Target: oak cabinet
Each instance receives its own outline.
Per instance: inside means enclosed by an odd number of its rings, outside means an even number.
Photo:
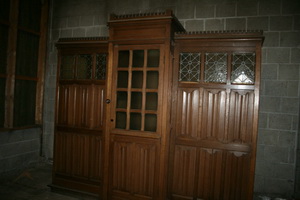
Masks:
[[[232,31],[187,33],[171,11],[159,13],[111,16],[109,22],[109,38],[104,40],[94,39],[63,39],[58,42],[59,58],[59,73],[57,95],[55,141],[55,151],[53,185],[92,193],[103,199],[252,199],[255,166],[260,76],[261,48],[263,40],[262,32],[257,31],[239,32]]]

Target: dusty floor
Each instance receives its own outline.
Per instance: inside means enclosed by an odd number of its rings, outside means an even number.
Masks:
[[[78,196],[67,194],[63,194],[52,192],[48,185],[51,184],[51,178],[52,164],[42,164],[37,167],[29,169],[24,171],[10,181],[4,181],[6,182],[1,181],[0,186],[0,199],[3,200],[89,200],[92,198],[86,197]]]

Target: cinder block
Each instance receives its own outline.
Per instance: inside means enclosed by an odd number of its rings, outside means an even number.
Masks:
[[[279,32],[264,32],[265,40],[263,44],[264,47],[278,47],[279,45],[279,43],[280,39],[279,41],[280,36]]]
[[[265,182],[264,180],[265,180],[264,176],[258,175],[255,174],[254,190],[255,193],[260,193],[264,192],[265,188],[264,190],[265,186]],[[257,171],[257,168],[256,169]]]
[[[265,112],[279,112],[280,110],[281,97],[273,97],[265,96],[261,96],[260,101],[260,111]]]
[[[193,19],[194,17],[195,5],[195,1],[193,0],[178,0],[177,7],[177,17],[180,19]]]
[[[90,16],[81,16],[79,21],[79,25],[80,27],[85,26],[93,26],[94,22],[94,16],[88,15]]]
[[[107,26],[104,26],[100,28],[100,36],[108,36],[109,35],[109,31]]]
[[[262,63],[267,63],[267,50],[268,48],[263,47],[262,50],[262,58],[261,59]]]
[[[280,37],[280,46],[283,47],[296,47],[300,46],[300,31],[296,31],[298,32],[281,32]]]
[[[299,98],[295,98],[289,97],[291,98],[282,98],[281,107],[281,111],[284,113],[294,114],[298,114],[299,110]]]
[[[198,3],[198,2],[197,0],[196,11],[196,18],[211,18],[215,16],[215,5],[205,5]]]
[[[294,131],[298,131],[299,129],[299,119],[298,115],[293,115],[292,130]]]
[[[299,81],[288,81],[287,86],[287,96],[290,97],[298,97],[299,89],[298,91],[299,85]]]
[[[66,18],[62,18],[54,17],[53,20],[52,28],[57,29],[62,28],[66,28],[67,26],[68,19]]]
[[[76,16],[74,17],[69,17],[68,20],[67,27],[79,27],[79,25],[80,17]]]
[[[269,29],[269,18],[267,17],[248,17],[247,22],[247,29],[250,30],[261,30],[268,31]]]
[[[294,30],[300,30],[300,15],[295,15],[294,18]]]
[[[273,31],[283,31],[292,30],[293,26],[293,17],[291,16],[273,16],[275,17],[270,17],[270,30]]]
[[[213,30],[226,30],[224,29],[225,27],[225,20],[223,19],[209,19],[205,20],[205,29],[206,31]]]
[[[257,149],[256,162],[264,162],[265,159],[264,154],[265,145],[257,145]]]
[[[288,48],[267,48],[267,62],[270,63],[289,63],[290,61],[290,49]]]
[[[287,81],[278,81],[266,80],[265,83],[265,95],[272,96],[282,97],[283,96],[287,96],[287,91],[288,85]]]
[[[257,13],[258,7],[258,2],[254,0],[255,1],[251,0],[246,0],[244,1],[237,1],[237,16],[253,16],[259,14]]]
[[[269,178],[265,178],[265,188],[264,192],[275,195],[283,195],[287,197],[291,197],[292,193],[293,195],[294,185],[294,181],[292,180],[285,179]]]
[[[86,35],[86,29],[84,28],[76,28],[72,30],[74,31],[73,32],[72,36],[75,37],[85,37]]]
[[[269,128],[273,129],[284,130],[290,130],[292,129],[292,125],[293,119],[292,115],[286,114],[269,114]]]
[[[275,130],[263,129],[261,131],[260,129],[260,134],[262,139],[261,139],[262,144],[266,145],[270,145],[274,146],[278,145],[279,135],[280,131]]]
[[[259,128],[262,129],[267,128],[268,124],[268,115],[269,114],[265,113],[260,112],[259,115]]]
[[[100,34],[100,27],[98,26],[94,27],[87,27],[86,30],[86,36],[89,37],[93,37],[101,35]]]
[[[300,1],[298,0],[286,0],[282,2],[282,13],[285,14],[300,14]]]
[[[278,76],[278,64],[262,64],[261,71],[261,79],[266,80],[277,80]]]
[[[279,80],[299,80],[299,65],[297,64],[280,64],[279,67],[279,71],[278,76]]]
[[[96,25],[106,25],[108,20],[107,16],[105,15],[98,15],[94,16],[94,25],[93,23],[94,27]]]
[[[291,51],[291,63],[300,63],[300,48],[292,48]]]
[[[293,149],[295,148],[296,144],[296,133],[291,131],[280,131],[279,138],[279,143],[278,141],[279,146],[285,147],[289,147]]]
[[[187,31],[203,31],[204,29],[204,21],[202,20],[187,20],[185,24],[185,27]]]
[[[268,163],[288,163],[288,156],[289,148],[285,147],[271,146],[265,146],[264,151],[265,161]]]
[[[236,3],[223,3],[225,4],[220,3],[216,5],[216,17],[232,17],[236,16]]]
[[[63,38],[73,37],[72,36],[72,29],[61,29],[60,33],[60,37]]]
[[[244,18],[228,18],[230,19],[226,19],[226,30],[246,30],[246,19]]]
[[[274,166],[274,163],[270,163],[265,161],[259,161],[261,162],[256,162],[256,169],[255,174],[258,175],[266,177],[274,177],[275,174],[273,164]]]
[[[259,15],[276,15],[280,14],[281,1],[279,0],[265,0],[263,1],[259,1]]]

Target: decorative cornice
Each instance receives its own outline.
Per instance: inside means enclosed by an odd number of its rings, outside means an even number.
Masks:
[[[200,31],[182,32],[176,32],[175,34],[175,38],[210,38],[219,37],[223,38],[240,37],[238,36],[245,37],[263,37],[263,31],[261,30],[218,30],[216,31]]]
[[[121,15],[111,14],[110,17],[110,21],[126,20],[133,19],[144,18],[161,17],[172,16],[173,14],[171,10],[165,10],[167,11],[159,12],[142,13],[131,14],[127,14]]]
[[[108,40],[108,37],[77,37],[73,38],[60,38],[58,41],[58,43],[71,42],[83,42],[94,41],[92,42],[97,41],[104,42]]]

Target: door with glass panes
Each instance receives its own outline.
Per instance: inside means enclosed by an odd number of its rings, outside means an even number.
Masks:
[[[110,198],[116,198],[127,199],[135,197],[139,199],[146,199],[153,198],[157,195],[160,157],[161,123],[161,109],[163,77],[163,70],[164,66],[162,45],[133,45],[131,46],[114,46],[114,52],[112,86],[111,112],[110,145],[110,160],[109,167],[110,173],[109,194]]]

